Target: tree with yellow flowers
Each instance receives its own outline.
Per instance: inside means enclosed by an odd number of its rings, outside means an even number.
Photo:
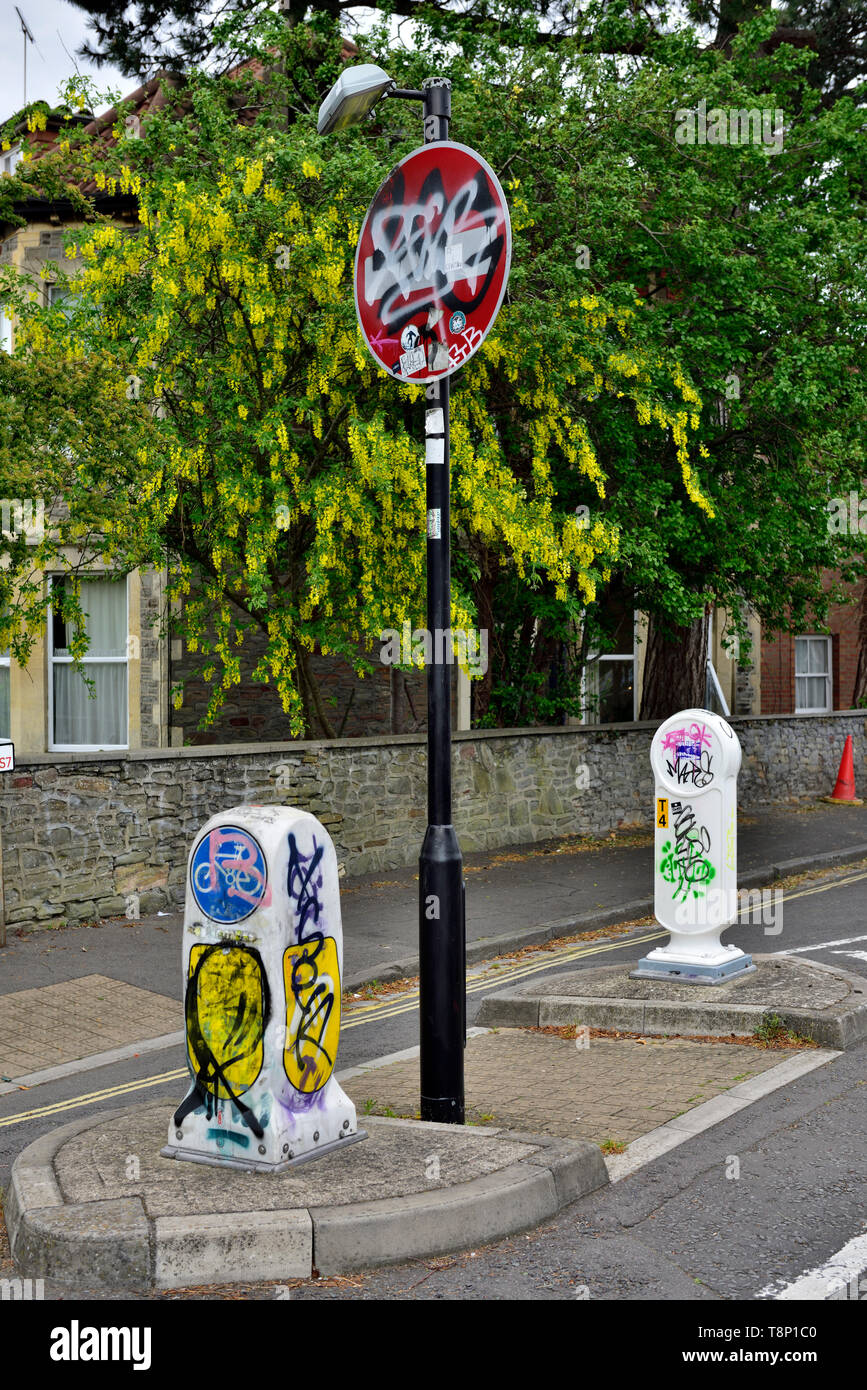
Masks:
[[[351,288],[354,249],[364,210],[389,166],[419,142],[397,110],[377,128],[323,143],[315,134],[316,101],[337,73],[337,41],[275,28],[270,16],[257,41],[270,57],[266,69],[217,80],[198,73],[142,125],[141,139],[126,138],[122,109],[109,141],[70,131],[53,154],[22,166],[4,193],[6,204],[64,185],[86,202],[88,188],[136,197],[139,225],[127,230],[94,211],[66,239],[70,298],[60,310],[39,308],[26,277],[5,275],[2,294],[20,320],[16,354],[0,362],[0,470],[9,477],[39,476],[43,494],[63,498],[37,558],[44,566],[75,544],[122,572],[150,564],[168,570],[172,628],[199,654],[213,718],[245,669],[245,648],[257,634],[253,679],[275,685],[293,736],[334,733],[310,666],[311,652],[341,655],[362,673],[383,631],[419,621],[424,609],[424,459],[419,387],[400,386],[374,367],[357,330]],[[480,620],[481,570],[493,566],[529,592],[544,592],[564,622],[575,623],[618,561],[621,527],[606,517],[607,466],[594,437],[598,404],[672,453],[686,506],[713,513],[701,487],[698,394],[666,346],[640,325],[646,310],[630,285],[605,294],[557,271],[547,281],[523,258],[539,231],[526,186],[504,169],[515,234],[513,283],[491,338],[463,372],[453,396],[452,479],[456,564],[452,624],[464,631]],[[0,643],[23,651],[45,602],[26,572],[33,559],[7,546]],[[478,119],[480,97],[467,79],[467,115]],[[575,511],[575,486],[599,504]]]

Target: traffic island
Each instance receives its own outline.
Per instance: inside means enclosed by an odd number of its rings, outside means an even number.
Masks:
[[[696,1126],[707,1112],[719,1118],[720,1108],[738,1109],[742,1099],[764,1094],[840,1054],[784,1038],[767,1045],[743,1037],[723,1040],[602,1034],[598,1029],[569,1027],[480,1029],[468,1041],[466,1052],[466,1104],[468,1121],[565,1139],[584,1139],[598,1145],[607,1158],[610,1175],[613,1158],[667,1124]],[[418,1111],[418,1058],[397,1060],[345,1081],[346,1090],[364,1117],[383,1113],[413,1118]]]
[[[545,1223],[565,1205],[609,1182],[600,1148],[582,1140],[394,1119],[365,1118],[369,1140],[286,1172],[265,1174],[175,1161],[161,1156],[167,1107],[161,1103],[100,1113],[65,1126],[29,1145],[15,1161],[4,1208],[12,1253],[19,1274],[96,1289],[135,1290],[306,1278],[315,1272],[330,1275],[461,1250]]]
[[[825,1047],[842,1050],[855,1046],[867,1036],[867,983],[864,978],[834,967],[790,956],[754,955],[755,972],[710,985],[632,977],[620,965],[572,971],[486,996],[476,1019],[483,1026],[534,1027],[577,1025],[654,1035],[695,1035],[720,1037],[755,1034],[771,1016],[779,1019],[784,1027]]]

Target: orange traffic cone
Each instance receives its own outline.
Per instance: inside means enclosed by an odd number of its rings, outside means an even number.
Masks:
[[[848,735],[846,740],[835,787],[832,795],[821,800],[838,804],[862,805],[863,801],[857,798],[855,794],[855,786],[853,744],[852,736]]]

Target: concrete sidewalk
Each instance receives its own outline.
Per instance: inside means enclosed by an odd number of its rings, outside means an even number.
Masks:
[[[575,837],[466,855],[468,960],[479,960],[530,942],[648,915],[652,909],[652,833],[649,829],[596,840]],[[109,977],[154,994],[180,999],[180,954],[181,912],[132,922],[112,921],[102,925],[10,935],[8,947],[0,952],[0,996],[84,977]],[[867,857],[867,807],[838,807],[816,802],[793,808],[771,808],[739,819],[739,882],[742,887],[759,886],[789,874]],[[414,866],[345,879],[341,891],[344,932],[344,986],[355,989],[367,981],[393,979],[417,972],[418,884]]]
[[[264,1175],[216,1165],[172,1162],[160,1149],[166,1133],[165,1105],[153,1103],[83,1117],[33,1141],[16,1159],[4,1211],[12,1256],[20,1274],[90,1291],[141,1290],[336,1275],[481,1244],[548,1221],[564,1207],[610,1181],[599,1148],[581,1139],[561,1140],[504,1130],[374,1119],[362,1141],[285,1172]]]

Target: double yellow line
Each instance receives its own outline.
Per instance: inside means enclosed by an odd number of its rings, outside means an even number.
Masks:
[[[131,1081],[59,1101],[25,1112],[0,1119],[0,1128],[51,1117],[69,1110],[111,1100],[140,1090],[170,1082],[188,1080],[189,1070],[185,1067],[140,1080]],[[654,939],[665,933],[656,932],[646,936],[616,942],[561,948],[554,952],[544,952],[545,959],[533,964],[519,962],[495,972],[495,978],[470,978],[467,985],[468,993],[474,992],[530,975],[574,959]],[[344,1018],[342,1030],[390,1018],[417,1010],[419,989],[413,989],[395,999],[387,998],[368,1005]]]
[[[133,1091],[155,1086],[166,1082],[190,1077],[187,1068],[182,1068],[142,1080],[124,1083],[97,1091],[77,1096],[32,1110],[0,1119],[0,1127],[6,1127],[29,1120],[35,1120],[48,1117],[68,1110],[125,1095]]]
[[[494,970],[489,967],[481,977],[469,976],[466,987],[468,994],[492,988],[502,983],[511,982],[569,962],[597,954],[658,939],[668,933],[657,931],[639,937],[631,936],[622,941],[607,941],[601,944],[594,943],[578,947],[564,947],[540,953],[543,958],[534,963],[520,962]],[[342,1030],[359,1026],[374,1017],[377,1021],[415,1010],[418,1004],[419,990],[415,988],[393,999],[385,999],[369,1006],[363,1016],[355,1017],[355,1009],[342,1022]]]
[[[652,931],[640,936],[627,936],[622,940],[562,947],[552,951],[540,950],[538,960],[520,961],[492,970],[490,966],[479,976],[470,976],[467,982],[467,994],[476,993],[504,982],[512,982],[572,961],[653,941],[668,934],[664,931]],[[0,1128],[50,1117],[67,1111],[105,1101],[164,1083],[186,1080],[190,1074],[185,1067],[140,1080],[132,1081],[53,1103],[36,1109],[0,1119]],[[394,999],[387,998],[351,1010],[342,1022],[342,1031],[415,1011],[418,1006],[419,989],[412,989]],[[867,878],[866,871],[820,885],[805,888],[783,894],[784,902],[837,888],[844,888]]]

